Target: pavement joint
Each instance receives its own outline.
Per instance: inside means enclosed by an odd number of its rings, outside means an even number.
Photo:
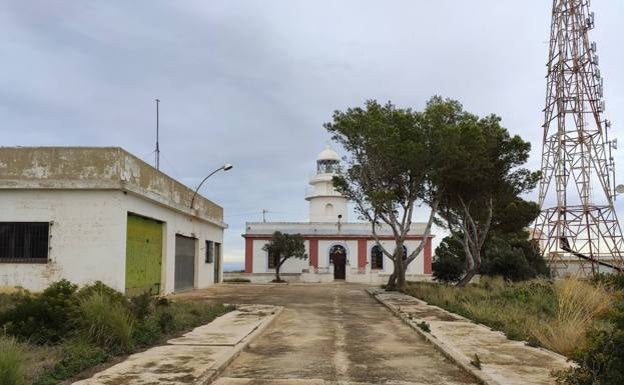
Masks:
[[[481,324],[475,323],[461,316],[430,305],[419,299],[397,292],[387,292],[381,289],[367,289],[368,293],[455,363],[487,385],[545,385],[553,383],[552,371],[569,368],[570,364],[565,357],[545,349],[527,346],[526,343],[508,340],[504,334]],[[482,369],[478,369],[470,363],[476,353],[481,359]],[[425,322],[431,327],[429,332],[422,330],[417,324]]]

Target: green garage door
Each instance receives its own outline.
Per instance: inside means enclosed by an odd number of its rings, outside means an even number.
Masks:
[[[127,224],[126,272],[126,293],[129,295],[137,295],[150,290],[155,294],[159,293],[161,277],[161,267],[163,238],[162,229],[162,222],[128,213]]]

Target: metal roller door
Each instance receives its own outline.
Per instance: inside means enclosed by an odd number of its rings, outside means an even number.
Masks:
[[[177,291],[194,288],[195,264],[195,245],[196,239],[180,235],[176,235],[175,252],[174,290]]]

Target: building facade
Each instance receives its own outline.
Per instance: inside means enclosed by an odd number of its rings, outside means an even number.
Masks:
[[[264,245],[270,241],[272,234],[276,231],[289,234],[301,234],[305,240],[305,246],[308,259],[303,260],[291,258],[285,262],[280,271],[280,275],[284,275],[289,281],[315,282],[330,282],[336,280],[344,280],[349,282],[376,283],[385,282],[393,271],[393,262],[384,255],[373,237],[370,223],[348,221],[348,200],[333,188],[332,178],[338,170],[340,158],[334,150],[327,148],[318,155],[316,163],[317,168],[316,173],[310,180],[311,187],[304,198],[309,202],[309,222],[246,222],[245,241],[245,275],[255,282],[268,282],[274,278],[275,269],[274,262],[263,249]],[[413,223],[404,246],[404,255],[408,255],[419,246],[421,242],[425,242],[425,248],[409,266],[406,275],[408,280],[429,280],[431,276],[431,236],[425,238],[423,234],[426,227],[424,223]],[[393,251],[394,238],[389,227],[378,226],[376,231],[385,249]]]
[[[189,289],[206,287],[221,280],[221,253],[224,228],[222,208],[205,198],[197,195],[193,208],[189,207],[193,191],[120,148],[0,148],[0,286],[19,286],[38,292],[53,282],[64,279],[81,285],[100,281],[122,292],[137,294],[147,290],[163,294]]]

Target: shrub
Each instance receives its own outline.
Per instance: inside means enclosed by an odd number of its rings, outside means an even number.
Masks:
[[[104,362],[111,358],[111,354],[100,347],[92,344],[82,338],[77,338],[68,339],[63,345],[62,352],[62,359],[56,364],[52,370],[44,374],[32,383],[35,385],[56,385],[61,381],[77,374],[84,370]]]
[[[612,303],[612,297],[602,286],[598,286],[573,278],[559,280],[554,283],[557,300],[555,318],[551,321],[542,325],[535,325],[532,334],[543,346],[564,355],[569,356],[579,347],[585,345],[587,333],[594,321],[608,310]]]
[[[121,293],[99,281],[97,281],[92,284],[86,285],[76,292],[76,297],[78,301],[91,296],[94,293],[98,293],[102,294],[108,298],[112,303],[118,303],[128,307],[129,303],[128,300],[123,293]]]
[[[152,313],[155,306],[155,300],[150,291],[145,292],[130,299],[130,306],[133,314],[137,320],[144,320],[148,315]]]
[[[65,337],[72,328],[70,321],[71,309],[73,305],[73,296],[78,287],[65,279],[52,284],[40,294],[24,294],[17,297],[15,305],[0,315],[0,323],[4,324],[7,333],[34,343],[55,343]]]
[[[97,292],[93,292],[88,296],[80,300],[79,307],[82,318],[81,323],[86,334],[91,341],[103,348],[110,349],[117,346],[122,351],[126,352],[131,350],[133,345],[132,335],[134,324],[134,318],[128,309],[118,302],[113,302],[107,294]]]
[[[23,366],[23,350],[14,337],[1,336],[0,339],[0,385],[24,385],[25,377]]]

